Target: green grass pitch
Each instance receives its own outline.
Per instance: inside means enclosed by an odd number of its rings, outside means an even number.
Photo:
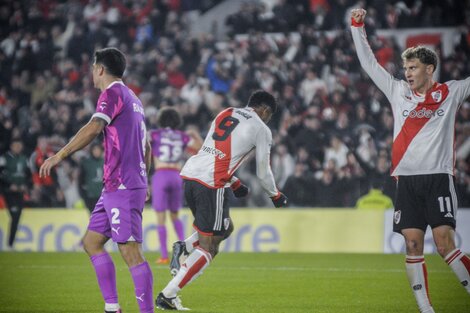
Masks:
[[[276,253],[272,254],[240,253],[219,254],[203,275],[181,292],[183,304],[196,312],[215,313],[274,312],[354,313],[419,312],[406,278],[403,255],[356,254],[298,254]],[[0,312],[52,312],[56,313],[93,312],[103,312],[103,304],[93,269],[85,253],[0,253]],[[461,286],[453,273],[438,255],[428,255],[426,259],[428,268],[431,300],[437,313],[461,313],[470,312],[470,297]],[[118,288],[120,303],[124,313],[138,312],[131,276],[118,254],[113,254],[117,270]],[[161,290],[171,278],[167,266],[157,266],[154,262],[158,254],[147,253],[146,257],[153,268],[155,293]]]

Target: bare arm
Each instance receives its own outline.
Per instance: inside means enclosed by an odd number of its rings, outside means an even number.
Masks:
[[[93,117],[87,124],[82,127],[70,141],[67,145],[66,145],[58,152],[53,156],[47,159],[42,165],[39,171],[40,178],[41,177],[49,176],[52,168],[55,166],[68,156],[73,153],[81,149],[86,146],[94,140],[103,130],[106,125],[106,121],[97,117]]]

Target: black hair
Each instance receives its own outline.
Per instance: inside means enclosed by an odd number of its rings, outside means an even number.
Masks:
[[[122,78],[126,67],[126,59],[124,55],[121,51],[116,48],[110,47],[112,48],[106,48],[99,50],[95,51],[94,56],[95,63],[103,65],[107,73],[118,78]]]
[[[180,115],[177,110],[171,107],[167,107],[160,109],[160,110],[157,117],[157,125],[161,128],[163,128],[168,127],[172,129],[176,129],[180,127],[182,123],[182,119]]]
[[[254,92],[253,92],[248,101],[247,107],[257,108],[260,107],[265,106],[269,107],[274,114],[277,110],[277,102],[273,95],[263,90],[258,90]]]

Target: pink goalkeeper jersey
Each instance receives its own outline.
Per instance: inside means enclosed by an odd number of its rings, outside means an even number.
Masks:
[[[250,152],[255,151],[257,168],[257,175],[263,188],[270,197],[278,195],[278,192],[270,166],[270,151],[272,143],[272,135],[270,130],[252,108],[247,107],[245,108],[229,108],[219,113],[213,122],[210,129],[200,150],[186,162],[181,172],[181,176],[185,179],[197,181],[211,188],[221,188],[231,184],[234,173],[248,156]]]
[[[104,130],[104,146],[105,154],[103,179],[104,185],[106,191],[114,191],[118,189],[134,189],[147,188],[147,173],[144,156],[145,154],[146,130],[144,112],[141,102],[133,92],[119,80],[109,85],[101,94],[97,102],[96,112],[92,116],[104,119],[108,124]]]
[[[385,94],[391,104],[394,118],[394,128],[392,154],[392,167],[391,172],[392,176],[399,176],[446,173],[454,176],[455,154],[455,121],[457,112],[460,106],[470,94],[470,78],[463,80],[453,80],[442,84],[436,83],[426,95],[421,96],[411,90],[409,84],[402,80],[397,80],[386,71],[383,67],[379,65],[368,43],[364,27],[351,26],[352,36],[361,65],[380,90]]]

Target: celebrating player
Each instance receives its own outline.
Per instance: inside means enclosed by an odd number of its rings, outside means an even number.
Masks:
[[[177,294],[182,288],[202,274],[203,270],[208,266],[217,254],[220,243],[232,233],[234,227],[229,214],[228,201],[226,187],[231,186],[236,196],[240,197],[246,195],[248,190],[241,182],[232,176],[251,151],[255,150],[257,167],[257,174],[263,188],[270,197],[276,207],[287,206],[287,198],[277,189],[270,166],[270,151],[272,143],[272,135],[270,129],[266,125],[277,108],[277,103],[272,95],[264,91],[256,91],[251,96],[245,108],[228,108],[218,114],[213,122],[201,149],[187,161],[181,172],[184,182],[184,191],[186,200],[195,218],[193,225],[197,232],[190,236],[185,242],[180,242],[184,246],[175,245],[180,248],[174,251],[173,260],[178,263],[178,253],[187,252],[189,255],[175,276],[157,297],[156,303],[158,308],[170,310],[185,310]]]
[[[178,211],[182,207],[183,189],[183,183],[179,173],[181,169],[181,161],[186,148],[191,151],[198,151],[202,145],[202,139],[196,131],[192,130],[185,132],[178,130],[182,122],[180,115],[175,109],[168,107],[160,110],[157,120],[159,129],[150,131],[150,138],[154,163],[155,172],[152,178],[152,205],[157,215],[157,229],[159,237],[161,257],[156,262],[160,264],[169,264],[167,245],[167,232],[165,224],[165,211],[168,210],[176,233],[179,240],[184,240],[184,230],[182,221],[178,217]]]
[[[151,158],[150,146],[147,139],[143,107],[139,99],[121,80],[126,66],[126,59],[122,52],[112,47],[95,51],[93,69],[93,80],[95,87],[102,91],[97,103],[96,111],[89,122],[77,132],[70,142],[56,154],[44,162],[40,169],[40,176],[50,175],[51,168],[71,154],[87,145],[104,130],[104,146],[105,150],[104,171],[104,190],[92,213],[86,234],[83,239],[83,245],[95,269],[99,286],[105,302],[105,313],[120,312],[116,284],[115,266],[110,256],[104,249],[104,245],[110,238],[118,244],[119,250],[130,270],[134,282],[136,298],[141,312],[154,312],[153,299],[153,277],[149,266],[143,257],[141,248],[142,236],[142,213],[146,197],[147,183],[147,170],[150,166]]]
[[[421,46],[408,48],[402,53],[403,65],[406,81],[396,79],[380,66],[374,56],[367,41],[364,25],[366,10],[356,8],[352,13],[352,36],[361,65],[374,82],[390,101],[395,121],[392,152],[392,175],[397,178],[397,189],[394,218],[394,231],[403,235],[406,243],[406,272],[417,303],[421,312],[434,312],[428,294],[427,272],[423,253],[425,232],[428,225],[432,228],[432,233],[438,252],[452,269],[466,290],[470,293],[470,258],[462,253],[455,245],[455,234],[457,203],[457,198],[454,186],[455,140],[454,134],[456,114],[461,104],[470,94],[470,79],[437,83],[432,78],[438,62],[437,54],[428,48]]]

